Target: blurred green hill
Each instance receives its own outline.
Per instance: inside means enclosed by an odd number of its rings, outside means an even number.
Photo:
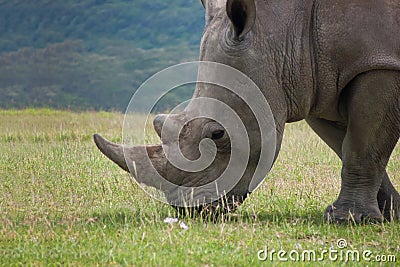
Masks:
[[[96,0],[79,1],[73,0],[10,0],[0,2],[0,108],[48,107],[53,108],[79,110],[85,109],[102,110],[124,110],[131,96],[142,82],[158,71],[173,64],[197,59],[200,40],[203,29],[204,13],[200,0],[171,0],[167,1],[155,0],[114,1]],[[160,103],[159,109],[167,109],[182,99],[190,98],[192,91],[187,90],[177,90]]]

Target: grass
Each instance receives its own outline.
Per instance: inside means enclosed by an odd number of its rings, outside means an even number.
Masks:
[[[257,253],[264,248],[291,251],[314,250],[318,253],[325,249],[337,249],[337,239],[342,238],[347,239],[348,249],[361,251],[370,250],[374,255],[400,255],[399,222],[360,226],[327,225],[323,220],[323,211],[328,204],[335,200],[340,188],[340,162],[321,140],[303,123],[287,125],[283,146],[277,163],[261,187],[234,213],[223,217],[216,223],[208,223],[199,219],[181,218],[188,226],[188,230],[181,229],[178,224],[165,224],[163,218],[176,216],[175,210],[152,199],[133,183],[128,175],[99,152],[92,141],[92,133],[99,133],[116,142],[120,142],[123,115],[118,113],[94,112],[75,113],[62,111],[32,109],[20,111],[0,111],[0,266],[59,266],[120,266],[265,266],[279,263],[275,254],[275,261],[258,261]],[[400,152],[397,146],[387,169],[396,187],[400,189]],[[327,256],[320,263],[326,265],[369,265],[373,263],[340,260],[332,261]],[[313,266],[316,262],[304,261],[298,265]],[[375,262],[374,264],[388,265],[396,263]],[[291,260],[283,265],[294,265]]]

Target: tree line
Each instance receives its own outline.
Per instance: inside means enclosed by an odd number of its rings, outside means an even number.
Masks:
[[[204,12],[199,0],[172,0],[168,1],[154,0],[117,1],[95,0],[82,1],[70,0],[57,1],[45,0],[13,0],[0,2],[0,108],[48,107],[53,108],[79,110],[85,109],[102,110],[116,110],[123,111],[126,107],[130,97],[142,82],[158,71],[173,64],[197,59],[200,39],[203,30]],[[168,109],[178,102],[191,96],[192,90],[177,90],[164,98],[157,109]]]

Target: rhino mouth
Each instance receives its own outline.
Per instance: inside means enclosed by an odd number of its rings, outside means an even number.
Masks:
[[[223,197],[216,201],[214,201],[208,204],[205,204],[193,207],[185,207],[173,206],[177,211],[180,216],[191,217],[200,217],[204,219],[213,221],[217,220],[224,214],[231,213],[237,210],[237,209],[244,201],[248,197],[250,193],[239,197],[235,196],[227,197],[228,196]]]

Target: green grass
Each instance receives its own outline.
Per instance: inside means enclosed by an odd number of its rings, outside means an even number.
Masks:
[[[323,220],[323,209],[337,197],[340,186],[340,162],[321,140],[303,123],[287,125],[284,142],[278,161],[269,176],[258,190],[234,213],[223,217],[216,223],[207,223],[200,219],[180,218],[190,227],[186,231],[181,229],[178,224],[165,224],[163,218],[176,216],[174,209],[151,198],[133,183],[128,175],[99,152],[92,141],[92,133],[99,133],[118,143],[121,139],[123,114],[100,112],[73,113],[64,111],[32,110],[0,112],[0,265],[5,266],[29,265],[34,266],[55,265],[78,266],[245,266],[265,266],[280,263],[276,260],[262,262],[257,259],[257,252],[267,246],[271,250],[314,250],[335,249],[337,240],[342,237],[348,241],[348,249],[371,250],[374,255],[392,255],[400,257],[399,222],[360,226],[327,225]],[[400,166],[400,150],[396,148],[388,168],[394,184],[399,188]],[[330,261],[327,256],[321,264],[359,265],[355,262]],[[316,263],[306,261],[297,264],[311,266]],[[363,261],[362,265],[373,264]],[[290,260],[286,265],[294,265]]]

